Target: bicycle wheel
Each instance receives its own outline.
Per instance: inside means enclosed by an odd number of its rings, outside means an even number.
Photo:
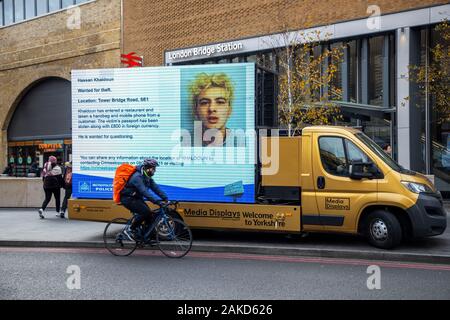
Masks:
[[[190,251],[192,244],[192,233],[189,227],[182,221],[178,219],[172,219],[158,224],[156,232],[156,238],[158,246],[161,252],[168,257],[173,258],[179,258],[183,257]]]
[[[109,252],[116,256],[128,256],[136,250],[137,246],[137,242],[129,240],[123,233],[125,227],[129,220],[122,218],[116,218],[109,222],[105,228],[103,236],[105,247]]]

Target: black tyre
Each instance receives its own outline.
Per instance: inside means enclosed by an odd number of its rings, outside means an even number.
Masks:
[[[368,215],[365,221],[365,234],[370,244],[376,247],[384,249],[391,249],[397,246],[401,243],[402,237],[402,229],[400,223],[396,217],[391,212],[380,210],[378,210],[373,212]]]
[[[159,223],[157,227],[156,238],[159,248],[162,253],[168,257],[173,258],[180,258],[185,256],[190,250],[192,246],[192,233],[189,227],[182,221],[178,219],[171,219],[164,222]]]
[[[103,239],[106,249],[111,253],[116,256],[128,256],[133,253],[136,249],[138,245],[136,241],[132,241],[127,238],[123,233],[124,228],[128,221],[127,219],[121,218],[116,218],[108,223],[104,230]]]

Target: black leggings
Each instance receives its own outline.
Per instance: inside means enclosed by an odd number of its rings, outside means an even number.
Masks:
[[[128,199],[124,201],[122,199],[122,204],[129,210],[133,213],[137,213],[136,214],[135,218],[131,226],[132,229],[136,229],[144,220],[146,221],[147,225],[151,225],[153,222],[153,216],[154,214],[144,201],[141,199]]]
[[[68,198],[69,200],[72,194],[72,188],[67,188],[69,189],[65,189],[65,194],[62,205],[61,212],[65,212],[67,208],[68,204]]]
[[[55,198],[56,212],[60,213],[60,188],[52,188],[50,189],[44,189],[45,195],[45,199],[42,205],[42,209],[45,210],[47,206],[51,199],[52,195],[53,194]]]

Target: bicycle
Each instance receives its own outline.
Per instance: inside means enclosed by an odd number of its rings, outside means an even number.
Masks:
[[[192,233],[187,224],[173,215],[178,205],[178,201],[171,201],[164,204],[160,204],[160,208],[155,211],[155,219],[151,226],[148,226],[144,223],[139,226],[137,239],[132,241],[124,234],[124,230],[129,227],[135,217],[135,213],[131,219],[117,218],[110,221],[105,228],[103,236],[104,243],[107,250],[116,256],[130,256],[138,247],[142,248],[148,245],[152,246],[157,245],[160,251],[166,256],[172,258],[180,258],[185,256],[190,250],[192,246]]]

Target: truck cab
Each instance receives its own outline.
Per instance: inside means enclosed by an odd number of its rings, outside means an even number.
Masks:
[[[372,245],[382,248],[392,248],[398,245],[402,239],[427,237],[442,234],[446,228],[446,214],[441,196],[429,179],[423,175],[403,168],[397,163],[374,142],[362,132],[353,128],[324,126],[305,127],[299,137],[279,137],[279,168],[275,175],[262,175],[262,185],[267,188],[291,186],[300,188],[302,232],[333,232],[359,234],[364,234]],[[264,143],[271,144],[274,138],[267,138]],[[298,164],[291,163],[294,158],[298,159]],[[268,169],[267,163],[263,168]]]

